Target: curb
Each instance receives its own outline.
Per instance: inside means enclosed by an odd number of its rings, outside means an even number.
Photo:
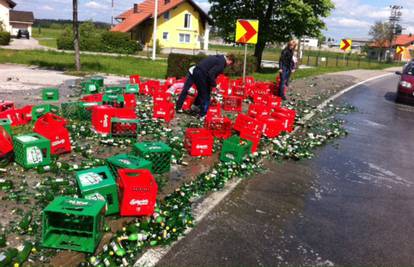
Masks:
[[[203,219],[224,199],[244,180],[236,178],[228,182],[224,188],[220,191],[212,193],[207,197],[199,204],[195,207],[194,216],[194,221],[199,222]],[[167,247],[161,247],[147,250],[136,262],[133,267],[139,267],[143,266],[148,267],[152,267],[156,266],[159,261],[176,245],[190,233],[194,228],[188,228],[180,238],[169,246]],[[325,107],[329,103],[355,88],[361,85],[371,81],[383,78],[387,76],[394,75],[391,73],[381,75],[377,76],[358,83],[342,90],[336,94],[332,96],[320,104],[317,108],[319,110]],[[301,122],[301,123],[305,122],[311,119],[315,114],[315,112],[312,112],[305,116]],[[295,132],[301,127],[299,126],[295,128]]]

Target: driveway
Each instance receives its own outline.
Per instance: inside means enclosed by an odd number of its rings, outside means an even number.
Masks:
[[[21,50],[36,50],[38,49],[43,50],[47,50],[48,48],[43,46],[39,44],[38,40],[34,39],[35,38],[27,39],[17,39],[13,38],[11,41],[10,45],[6,46],[0,46],[0,48],[6,49]]]

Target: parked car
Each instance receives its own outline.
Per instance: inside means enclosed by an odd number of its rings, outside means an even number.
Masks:
[[[397,93],[397,102],[407,102],[414,103],[414,62],[410,62],[405,66],[404,67],[402,72],[398,71],[397,70],[396,74],[401,76],[400,80],[398,84]]]
[[[23,38],[30,39],[30,34],[28,30],[24,29],[19,29],[17,34],[17,38],[19,39]]]

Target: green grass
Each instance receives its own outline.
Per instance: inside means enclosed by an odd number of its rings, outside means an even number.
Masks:
[[[82,71],[86,72],[95,73],[97,72],[110,74],[121,75],[139,74],[144,77],[157,78],[165,78],[167,69],[167,62],[163,60],[151,61],[152,60],[141,59],[125,56],[121,57],[81,55]],[[38,66],[42,68],[64,71],[71,71],[75,70],[74,59],[74,55],[70,53],[59,52],[30,50],[24,51],[8,50],[0,49],[0,63],[11,63]]]
[[[162,79],[166,77],[167,69],[167,62],[163,60],[152,61],[148,59],[142,59],[126,56],[121,57],[81,55],[82,69],[82,75],[89,73],[102,73],[118,75],[124,75],[139,74],[143,77]],[[0,49],[0,63],[11,63],[38,66],[42,68],[64,71],[68,73],[74,73],[75,68],[74,63],[74,55],[70,53],[47,51],[40,51],[32,50],[20,51]],[[297,79],[329,73],[362,68],[363,69],[383,69],[394,66],[398,66],[400,64],[383,64],[373,63],[371,64],[361,64],[359,67],[355,64],[347,66],[322,66],[306,69],[299,69],[292,78]],[[259,73],[254,73],[253,76],[258,80],[263,80],[274,81],[277,74],[277,69],[268,68]]]
[[[61,29],[41,28],[39,33],[39,28],[33,28],[33,37],[38,40],[40,45],[42,45],[53,48],[57,48],[57,39],[60,35],[63,30],[64,29]]]

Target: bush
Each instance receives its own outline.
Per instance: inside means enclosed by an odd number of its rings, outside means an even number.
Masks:
[[[61,50],[72,50],[74,49],[73,38],[73,34],[71,29],[69,28],[71,27],[66,27],[62,33],[57,39],[57,48]]]
[[[9,45],[11,38],[11,37],[10,33],[6,32],[0,32],[0,45]]]
[[[117,53],[128,54],[133,54],[139,51],[142,51],[143,47],[137,42],[131,39],[129,33],[115,32],[111,32],[107,31],[101,35],[102,45],[101,52]]]
[[[168,58],[168,62],[167,77],[176,77],[178,78],[186,76],[190,67],[197,64],[207,56],[203,54],[195,55],[189,55],[177,54],[171,53]],[[244,55],[237,55],[235,65],[226,68],[224,73],[229,76],[243,76],[243,69]],[[248,56],[247,61],[246,74],[251,74],[256,72],[257,68],[256,64],[257,60],[254,56]]]

